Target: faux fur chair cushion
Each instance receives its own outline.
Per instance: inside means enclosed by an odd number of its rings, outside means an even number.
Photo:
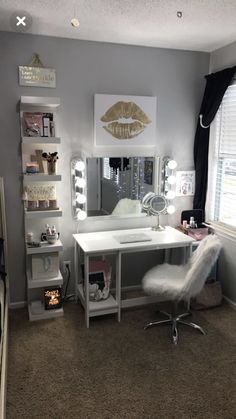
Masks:
[[[146,273],[143,279],[143,288],[148,294],[155,295],[161,295],[172,300],[188,299],[199,294],[204,285],[206,279],[218,257],[222,246],[220,241],[216,235],[209,235],[201,241],[198,247],[186,265],[171,265],[166,263],[161,265],[156,266]]]

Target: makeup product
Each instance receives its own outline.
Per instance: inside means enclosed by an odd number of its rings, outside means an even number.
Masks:
[[[184,228],[187,228],[187,220],[183,220],[182,224]]]
[[[57,201],[56,199],[49,199],[49,209],[57,209],[58,208]]]
[[[50,121],[49,117],[45,116],[43,118],[43,136],[46,137],[50,137]]]
[[[33,210],[37,209],[38,205],[38,201],[36,200],[28,200],[27,203],[27,210]]]
[[[50,119],[50,133],[51,137],[55,137],[55,125],[54,121],[51,121]]]
[[[34,233],[30,232],[26,234],[26,243],[28,244],[32,244],[33,242],[33,234]]]
[[[44,209],[48,208],[49,205],[48,200],[42,199],[44,200],[38,200],[38,205],[39,209]]]
[[[190,228],[195,228],[195,222],[194,217],[190,217]]]
[[[39,164],[35,162],[30,162],[32,163],[26,163],[26,173],[29,174],[34,174],[39,173]]]
[[[46,226],[46,233],[47,235],[51,235],[52,233],[51,234],[51,229],[49,225],[47,223]]]

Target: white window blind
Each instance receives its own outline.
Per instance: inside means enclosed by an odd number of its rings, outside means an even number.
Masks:
[[[103,178],[111,181],[116,184],[120,184],[119,183],[120,172],[118,168],[116,172],[113,168],[110,167],[109,162],[109,158],[103,158]]]
[[[209,156],[208,196],[207,201],[208,215],[211,220],[231,226],[236,228],[236,81],[226,89],[226,92],[211,128]]]

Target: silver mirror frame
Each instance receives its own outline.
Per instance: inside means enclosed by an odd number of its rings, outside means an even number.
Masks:
[[[157,218],[157,222],[156,226],[152,227],[152,230],[157,231],[162,231],[166,228],[164,227],[162,227],[159,222],[159,215],[162,214],[166,214],[167,203],[166,198],[162,195],[160,195],[150,192],[146,195],[145,195],[142,201],[142,205],[143,209],[147,212],[148,215],[155,215]],[[163,209],[159,211],[156,210],[153,206],[154,199],[156,199],[160,197],[163,202]]]

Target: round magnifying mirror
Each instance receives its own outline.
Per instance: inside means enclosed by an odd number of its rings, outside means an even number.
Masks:
[[[155,196],[154,192],[150,192],[148,193],[143,197],[142,202],[142,206],[145,211],[148,211],[150,208],[150,203],[151,199]]]
[[[157,195],[156,195],[152,197],[150,201],[150,212],[154,215],[158,215],[166,210],[166,200],[163,196]]]

